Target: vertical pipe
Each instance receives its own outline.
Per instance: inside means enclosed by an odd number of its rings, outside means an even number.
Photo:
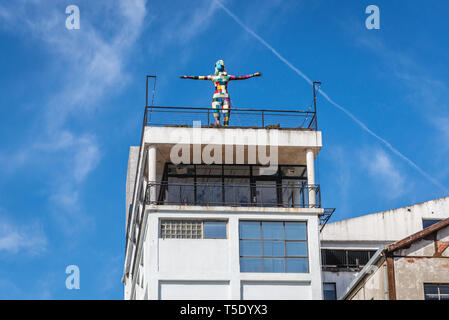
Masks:
[[[156,148],[153,144],[148,147],[148,157],[147,161],[148,165],[148,182],[150,186],[149,191],[149,200],[151,204],[154,204],[156,200],[156,190],[157,186],[155,185],[156,183]]]
[[[314,158],[314,153],[312,149],[307,149],[306,152],[307,174],[308,183],[309,201],[309,207],[315,207],[316,205],[315,181],[315,177]]]

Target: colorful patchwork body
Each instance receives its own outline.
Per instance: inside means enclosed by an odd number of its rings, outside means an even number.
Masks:
[[[215,87],[215,91],[212,100],[212,107],[214,111],[213,113],[215,121],[215,125],[220,125],[220,110],[223,114],[223,126],[229,126],[229,121],[231,105],[230,98],[229,94],[227,90],[228,82],[232,80],[243,80],[258,76],[261,76],[261,73],[257,73],[250,75],[240,76],[236,76],[228,75],[224,66],[223,60],[216,61],[215,70],[215,74],[206,76],[181,76],[181,78],[186,79],[205,80],[209,80],[213,81]]]

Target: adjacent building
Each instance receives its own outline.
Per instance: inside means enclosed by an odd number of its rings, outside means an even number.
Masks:
[[[449,300],[449,217],[432,225],[420,231],[377,251],[367,264],[353,281],[341,298],[348,300]]]
[[[351,283],[359,274],[368,261],[374,257],[377,251],[443,220],[449,217],[449,197],[447,197],[395,209],[394,209],[327,224],[321,233],[321,243],[324,299],[334,299],[341,298]]]

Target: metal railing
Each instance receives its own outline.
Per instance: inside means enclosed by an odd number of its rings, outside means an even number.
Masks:
[[[230,114],[230,127],[235,128],[243,127],[246,128],[269,128],[310,130],[317,131],[316,111],[310,111],[274,110],[252,109],[233,108],[228,111]],[[214,110],[211,108],[197,107],[175,107],[153,106],[146,106],[144,121],[144,126],[164,126],[187,127],[192,127],[194,121],[200,121],[202,127],[216,127],[214,123]],[[219,115],[223,118],[222,109]]]
[[[277,184],[239,184],[217,183],[206,183],[194,182],[182,183],[163,182],[159,183],[148,183],[145,200],[147,204],[170,205],[222,206],[243,207],[273,207],[296,208],[321,208],[321,194],[319,185],[310,185],[299,183],[294,184],[290,183],[281,185]]]

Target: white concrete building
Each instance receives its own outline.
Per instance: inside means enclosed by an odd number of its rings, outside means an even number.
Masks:
[[[433,200],[400,208],[362,216],[327,224],[321,234],[321,240],[324,290],[326,297],[332,299],[341,297],[360,271],[373,256],[377,250],[409,236],[431,225],[449,217],[449,197]]]
[[[260,110],[232,111],[231,123],[238,123],[249,111],[254,113],[245,121],[246,127],[215,128],[208,125],[202,127],[197,123],[184,125],[191,120],[200,120],[209,124],[209,109],[195,109],[195,113],[184,109],[164,118],[162,114],[177,108],[147,107],[144,122],[141,145],[130,149],[127,178],[126,199],[126,254],[123,279],[125,299],[322,299],[322,281],[320,247],[320,223],[326,216],[325,209],[321,208],[320,188],[315,183],[315,159],[322,146],[321,133],[314,128],[315,113],[293,113],[301,123],[266,126],[269,112]],[[309,122],[303,127],[298,127],[305,118]]]

